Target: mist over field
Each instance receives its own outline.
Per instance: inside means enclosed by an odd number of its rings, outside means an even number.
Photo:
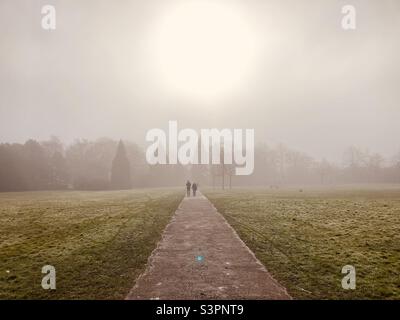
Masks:
[[[400,299],[400,36],[400,0],[229,0],[0,0],[0,299],[98,299],[151,300],[155,304],[137,303],[131,310],[147,309],[151,314],[180,316],[173,310],[191,311],[175,302],[169,310],[165,301],[204,300],[216,315],[250,315],[256,304],[246,305],[246,300],[339,299]],[[293,309],[280,307],[280,312]]]
[[[254,128],[256,141],[274,147],[280,143],[320,160],[324,158],[342,164],[344,151],[350,146],[379,153],[390,161],[399,152],[400,118],[399,68],[400,42],[399,2],[395,0],[373,1],[351,1],[357,10],[357,30],[345,31],[341,26],[343,1],[235,1],[220,0],[209,2],[190,1],[188,8],[180,9],[184,4],[178,0],[162,0],[112,2],[103,0],[79,1],[52,1],[57,11],[57,29],[49,32],[42,29],[40,24],[43,1],[21,1],[5,0],[0,2],[0,141],[22,143],[29,139],[46,140],[53,134],[68,145],[78,138],[97,139],[103,137],[133,141],[140,146],[146,146],[145,135],[150,128],[166,128],[169,120],[177,120],[180,128]],[[186,23],[179,10],[187,13],[200,12],[194,19],[216,38],[202,39],[194,26],[187,35],[181,27]],[[187,61],[176,55],[176,51],[190,54]],[[189,60],[194,62],[186,73],[186,64]],[[223,38],[227,47],[218,47]],[[185,43],[194,47],[198,51],[185,47]],[[231,39],[228,29],[235,33]],[[213,46],[220,50],[209,51]]]

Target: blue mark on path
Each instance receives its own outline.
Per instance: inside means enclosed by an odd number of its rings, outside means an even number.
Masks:
[[[204,261],[204,256],[199,255],[199,256],[196,257],[196,259],[199,263],[200,262]]]

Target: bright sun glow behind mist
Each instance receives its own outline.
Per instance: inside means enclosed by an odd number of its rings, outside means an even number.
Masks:
[[[255,38],[248,24],[238,10],[234,11],[232,7],[206,1],[186,1],[165,14],[157,28],[155,43],[155,66],[163,83],[167,86],[169,90],[192,97],[209,99],[223,96],[239,87],[250,70],[254,59],[255,49]]]

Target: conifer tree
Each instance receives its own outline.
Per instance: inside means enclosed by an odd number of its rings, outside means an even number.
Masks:
[[[111,177],[111,188],[116,190],[121,189],[127,189],[131,188],[131,184],[130,165],[123,142],[120,139],[117,149],[116,154],[112,162]]]

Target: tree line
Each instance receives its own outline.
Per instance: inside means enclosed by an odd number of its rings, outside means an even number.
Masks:
[[[105,137],[94,141],[80,139],[67,146],[55,137],[51,137],[48,141],[29,140],[24,143],[0,143],[0,191],[59,190],[102,190],[150,187],[183,186],[187,178],[202,185],[208,185],[217,187],[244,186],[262,186],[279,187],[284,185],[303,184],[383,183],[400,183],[400,153],[391,159],[386,159],[377,153],[373,153],[351,146],[344,151],[342,164],[333,163],[323,159],[317,160],[306,154],[281,145],[273,147],[262,145],[257,146],[255,152],[255,170],[251,176],[234,176],[233,166],[224,164],[216,165],[147,165],[144,150],[134,143],[127,141],[116,141]]]
[[[317,160],[302,152],[296,151],[281,144],[274,147],[269,147],[266,145],[259,145],[255,151],[255,169],[252,177],[243,177],[242,181],[237,182],[246,185],[267,185],[272,186],[309,184],[324,185],[362,183],[400,183],[400,152],[390,159],[386,159],[379,154],[351,146],[344,150],[341,163],[336,163],[323,159]]]

